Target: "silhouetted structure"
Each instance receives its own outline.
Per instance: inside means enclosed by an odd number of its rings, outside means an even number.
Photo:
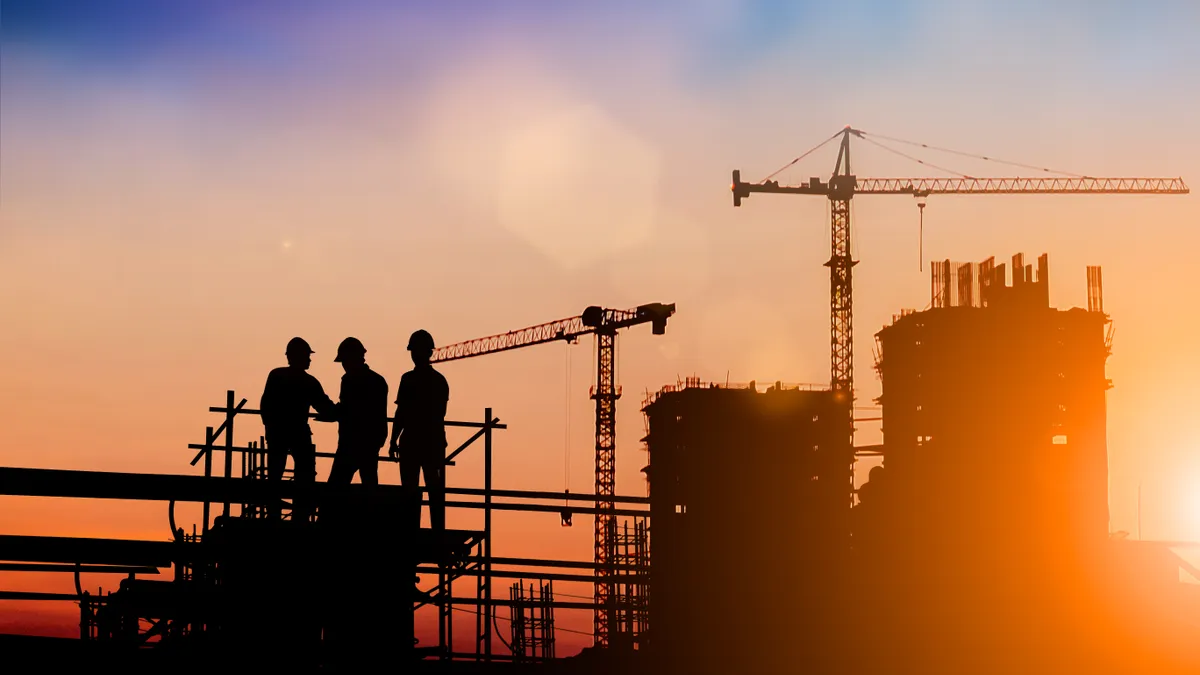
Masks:
[[[523,663],[548,661],[555,658],[555,644],[552,582],[542,584],[536,589],[531,583],[527,589],[520,581],[513,584],[510,590],[511,612],[510,632],[511,636],[510,648],[516,662]]]
[[[1043,254],[1036,271],[1018,255],[1013,258],[1013,284],[1007,284],[1005,265],[934,263],[932,309],[903,314],[877,334],[882,392],[885,461],[861,490],[862,507],[856,510],[856,545],[865,560],[880,561],[875,578],[895,613],[867,612],[881,634],[897,638],[892,647],[919,659],[977,658],[1008,643],[1010,654],[1022,649],[1064,649],[1063,638],[1035,647],[1057,625],[1068,625],[1069,587],[1091,566],[1108,536],[1105,392],[1111,385],[1104,372],[1110,346],[1104,330],[1110,319],[1099,309],[1099,288],[1090,289],[1094,311],[1052,309],[1048,302],[1048,261]],[[936,640],[922,629],[910,632],[914,626],[936,626]],[[979,664],[972,662],[959,672],[978,672]]]
[[[648,477],[651,499],[651,649],[660,672],[840,672],[847,626],[850,536],[849,478],[853,459],[845,433],[846,406],[831,391],[773,387],[761,394],[754,386],[734,388],[711,386],[690,379],[684,386],[666,388],[651,398],[643,408],[648,420]]]
[[[431,358],[434,363],[467,358],[560,341],[572,343],[583,335],[592,334],[596,340],[596,383],[590,395],[595,401],[595,486],[598,515],[594,520],[594,558],[599,579],[595,589],[595,603],[603,608],[594,616],[594,643],[600,647],[614,646],[626,651],[633,647],[629,616],[638,614],[620,596],[629,597],[633,591],[614,582],[614,565],[619,557],[616,503],[607,497],[615,494],[616,403],[621,394],[616,382],[617,364],[617,332],[621,330],[649,323],[655,336],[664,334],[667,320],[675,313],[675,304],[650,303],[626,310],[589,306],[581,315],[445,346],[436,350]],[[571,523],[571,512],[562,512],[563,524]]]
[[[1110,319],[1102,311],[1056,310],[1048,305],[1048,257],[1039,258],[1037,275],[1015,255],[1013,285],[1007,286],[1005,265],[935,263],[933,309],[904,315],[878,333],[888,489],[905,504],[915,529],[902,525],[903,536],[925,536],[939,542],[977,532],[1001,548],[1036,535],[1047,545],[1069,539],[1076,544],[1103,540],[1108,535],[1105,391],[1111,386],[1104,372],[1109,349],[1105,331]]]

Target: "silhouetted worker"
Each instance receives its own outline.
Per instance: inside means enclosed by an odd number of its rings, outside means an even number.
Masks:
[[[330,483],[350,483],[356,471],[362,484],[378,485],[378,454],[388,440],[387,403],[388,385],[384,377],[372,370],[365,362],[365,348],[359,340],[349,336],[339,346],[335,362],[340,362],[345,370],[341,383],[340,399],[337,405],[338,433],[338,444],[329,478]]]
[[[415,367],[402,376],[397,391],[395,418],[392,431],[390,453],[399,459],[402,485],[414,491],[415,503],[412,512],[412,527],[420,528],[420,504],[419,479],[422,472],[429,495],[431,528],[440,535],[445,529],[444,479],[446,439],[444,423],[449,393],[447,380],[429,364],[435,346],[431,335],[422,329],[411,334],[408,347]]]
[[[336,418],[336,406],[325,393],[319,381],[307,372],[313,351],[304,339],[297,337],[288,342],[286,353],[289,365],[272,370],[268,377],[260,404],[261,417],[265,428],[268,458],[268,478],[273,481],[281,481],[289,454],[293,457],[294,481],[303,484],[315,483],[315,449],[308,417],[310,408],[315,408],[324,419]],[[308,520],[312,510],[305,499],[295,499],[292,506],[293,521]],[[276,517],[279,510],[277,506],[268,509],[269,514]]]

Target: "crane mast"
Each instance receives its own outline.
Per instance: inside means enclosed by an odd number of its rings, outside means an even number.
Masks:
[[[616,383],[616,338],[618,330],[646,323],[651,323],[653,335],[664,334],[667,319],[675,313],[675,304],[651,303],[627,310],[606,309],[596,306],[589,307],[581,315],[509,332],[445,346],[434,351],[430,362],[446,362],[558,341],[574,342],[583,335],[594,334],[597,346],[597,380],[590,397],[595,401],[595,472],[596,516],[594,522],[594,560],[596,567],[594,635],[596,645],[609,646],[613,633],[620,633],[614,565],[616,547],[615,482],[616,403],[621,394]]]
[[[840,135],[840,145],[834,169],[827,183],[813,177],[804,185],[783,185],[769,179],[756,183],[742,182],[740,170],[733,170],[732,193],[735,208],[753,193],[774,193],[824,196],[831,201],[831,257],[825,265],[830,268],[830,387],[846,404],[849,440],[853,444],[853,294],[852,271],[857,262],[851,259],[851,231],[850,202],[856,194],[885,194],[921,197],[937,194],[1186,194],[1190,191],[1181,178],[1102,178],[1085,176],[1025,178],[982,178],[963,175],[951,178],[859,178],[852,173],[850,159],[850,138],[866,138],[867,132],[846,126],[843,130],[794,160],[790,165]]]

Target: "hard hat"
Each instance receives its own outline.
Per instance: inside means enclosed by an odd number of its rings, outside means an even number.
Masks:
[[[339,344],[336,357],[334,361],[339,362],[343,361],[344,357],[351,356],[361,356],[365,355],[366,350],[362,343],[355,337],[348,337]]]
[[[307,342],[303,339],[299,337],[295,337],[289,341],[286,350],[286,355],[293,355],[310,354],[314,353]]]
[[[407,348],[408,350],[421,349],[427,349],[432,350],[435,348],[432,336],[426,331],[422,329],[414,332],[410,337]]]

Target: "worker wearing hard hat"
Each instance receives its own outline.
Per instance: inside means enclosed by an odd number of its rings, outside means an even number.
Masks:
[[[407,346],[415,367],[402,376],[397,390],[395,418],[391,436],[390,455],[399,459],[402,485],[413,490],[415,503],[410,516],[412,527],[420,527],[420,503],[418,484],[422,472],[429,493],[431,526],[438,534],[445,531],[445,503],[444,498],[445,476],[445,450],[447,446],[444,423],[449,394],[448,384],[445,378],[433,368],[430,361],[434,350],[434,343],[430,334],[424,330],[418,330],[411,335]]]
[[[338,444],[329,478],[330,483],[350,483],[356,471],[362,484],[378,485],[378,454],[388,440],[387,404],[388,385],[384,377],[372,370],[365,362],[366,349],[357,338],[348,337],[339,346],[335,362],[341,363],[345,373],[342,378],[339,402],[337,406]]]
[[[265,429],[268,459],[268,478],[273,481],[281,480],[285,469],[288,455],[292,455],[295,482],[310,484],[315,482],[315,449],[309,424],[309,412],[312,407],[325,419],[334,419],[337,415],[335,405],[325,393],[319,381],[307,372],[313,351],[305,340],[296,336],[288,343],[286,351],[288,366],[274,369],[269,374],[260,403],[261,416]],[[307,520],[311,513],[311,508],[303,498],[293,501],[292,518],[296,521]],[[274,517],[279,513],[276,507],[268,510]]]

